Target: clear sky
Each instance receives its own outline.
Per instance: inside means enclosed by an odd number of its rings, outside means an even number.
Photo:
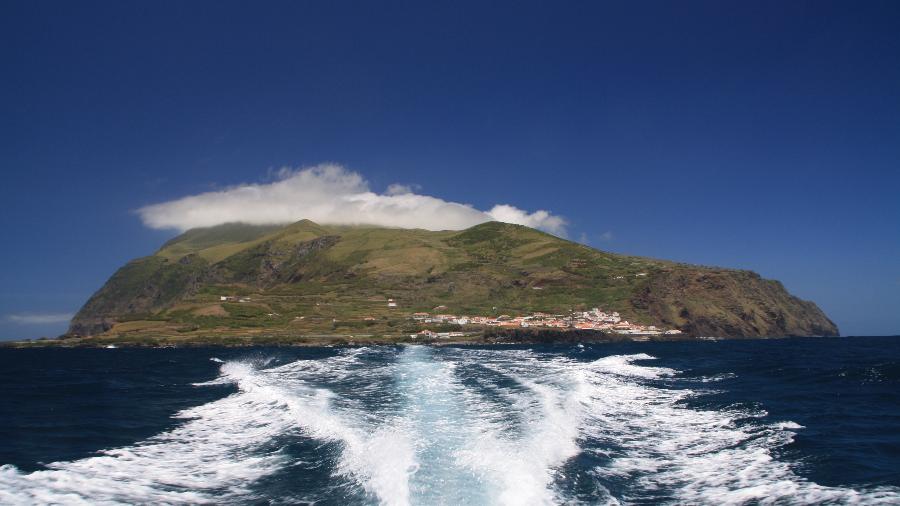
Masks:
[[[151,253],[177,230],[150,229],[138,208],[245,183],[272,183],[274,171],[333,162],[361,175],[377,195],[394,183],[410,184],[417,193],[488,210],[498,203],[565,217],[568,236],[604,250],[752,270],[782,281],[793,294],[816,301],[846,334],[898,334],[900,324],[900,1],[614,2],[181,2],[56,2],[7,0],[0,5],[0,153],[3,242],[0,254],[0,339],[56,335],[66,328],[65,320],[126,260]]]

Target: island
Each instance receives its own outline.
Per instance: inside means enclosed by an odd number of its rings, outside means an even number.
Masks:
[[[771,337],[840,335],[836,326],[814,303],[794,297],[778,282],[745,270],[701,266],[606,252],[520,225],[490,222],[459,231],[435,231],[364,226],[330,226],[304,220],[286,225],[255,225],[236,223],[190,230],[165,243],[156,253],[125,264],[84,304],[59,342],[75,345],[306,344],[310,345],[407,342],[473,342],[477,343]]]

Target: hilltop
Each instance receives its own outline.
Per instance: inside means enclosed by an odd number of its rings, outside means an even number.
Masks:
[[[188,231],[164,244],[155,254],[131,261],[116,272],[99,291],[91,297],[72,320],[68,336],[132,337],[170,335],[190,340],[216,336],[314,336],[326,340],[331,335],[402,336],[421,327],[409,318],[412,313],[437,311],[474,315],[524,314],[537,311],[563,313],[596,307],[619,313],[634,322],[680,330],[689,336],[755,337],[838,335],[838,329],[815,304],[790,295],[778,281],[767,280],[750,271],[696,266],[604,252],[519,225],[491,222],[460,231],[434,231],[357,226],[324,226],[305,220],[285,226],[224,225]]]

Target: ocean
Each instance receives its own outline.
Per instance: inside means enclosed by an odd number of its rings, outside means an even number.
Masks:
[[[384,504],[388,505],[697,504],[900,504],[900,338],[841,338],[533,346],[463,347],[393,346],[358,348],[12,349],[0,349],[0,504]]]

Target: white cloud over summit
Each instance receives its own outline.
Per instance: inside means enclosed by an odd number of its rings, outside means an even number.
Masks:
[[[566,220],[541,209],[531,213],[506,204],[496,205],[488,211],[481,211],[471,206],[415,193],[417,186],[394,184],[383,194],[372,192],[367,182],[360,174],[331,163],[297,170],[282,168],[274,182],[242,185],[220,191],[208,192],[143,207],[137,211],[145,225],[152,228],[184,230],[233,222],[256,224],[291,223],[305,218],[323,224],[373,225],[401,228],[419,228],[431,230],[458,230],[489,221],[499,221],[524,225],[562,236],[566,235]]]

